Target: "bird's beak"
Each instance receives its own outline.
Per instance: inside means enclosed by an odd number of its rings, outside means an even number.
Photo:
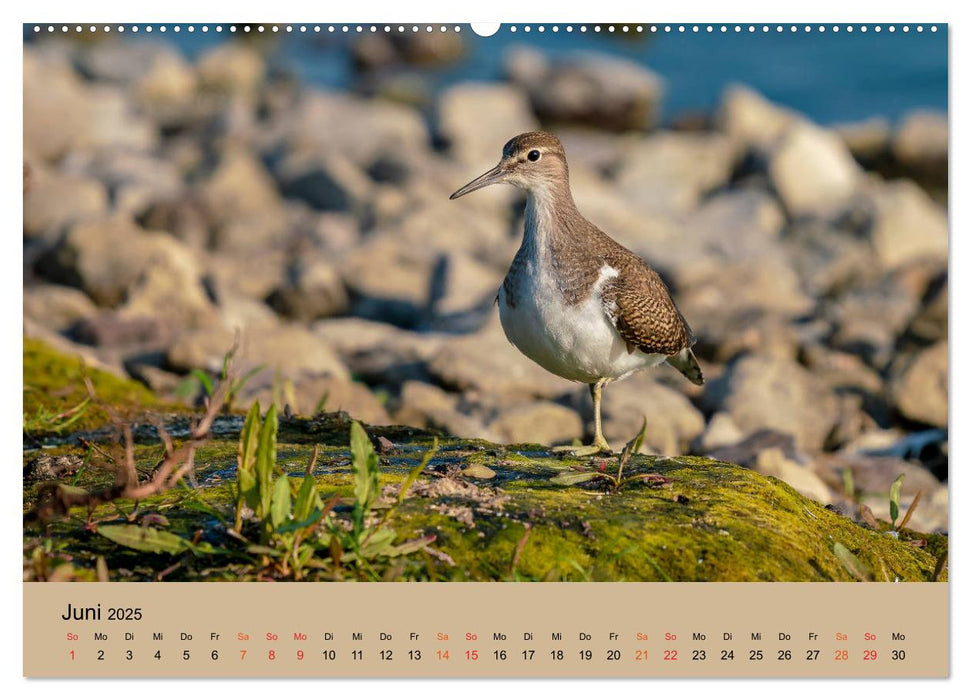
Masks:
[[[493,168],[476,178],[452,194],[449,199],[454,200],[469,193],[487,186],[501,182],[505,174],[500,163]]]

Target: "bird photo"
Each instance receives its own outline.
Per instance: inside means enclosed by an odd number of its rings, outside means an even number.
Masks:
[[[604,386],[640,370],[666,363],[697,385],[704,384],[703,373],[691,348],[696,339],[659,274],[645,262],[584,218],[576,207],[570,187],[568,161],[561,141],[551,133],[537,131],[520,134],[503,145],[501,162],[452,194],[454,200],[489,185],[509,184],[526,191],[526,212],[522,243],[502,283],[497,299],[502,326],[508,340],[522,353],[548,371],[563,378],[588,384],[594,407],[595,433],[592,446],[556,446],[554,450],[586,455],[612,451],[602,433],[601,404]]]
[[[582,23],[37,23],[23,24],[23,247],[3,259],[22,266],[23,577],[25,582],[244,581],[556,582],[947,581],[949,514],[949,33],[946,23],[861,25]]]

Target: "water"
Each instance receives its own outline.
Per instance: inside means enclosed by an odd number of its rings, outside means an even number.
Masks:
[[[948,101],[948,33],[946,25],[903,32],[900,24],[892,34],[886,24],[876,33],[874,25],[848,33],[844,24],[836,34],[828,24],[825,32],[790,31],[788,24],[780,34],[772,24],[766,34],[758,24],[755,32],[720,32],[720,25],[710,34],[703,25],[698,33],[677,31],[639,34],[565,32],[565,24],[558,33],[532,31],[526,35],[521,25],[514,34],[506,24],[491,38],[478,37],[466,24],[461,27],[469,52],[459,63],[426,72],[436,89],[464,80],[501,80],[503,52],[516,45],[528,44],[554,55],[593,50],[631,59],[661,74],[666,84],[663,112],[666,119],[687,112],[711,112],[726,87],[739,82],[755,88],[772,100],[802,112],[823,125],[881,116],[893,121],[917,107],[946,112]],[[274,62],[312,85],[345,89],[353,86],[355,78],[348,48],[359,34],[329,33],[325,24],[320,33],[260,34]],[[142,24],[138,34],[126,33],[128,40],[168,41],[176,45],[191,59],[222,41],[232,40],[228,24],[221,31],[188,31],[159,33],[159,24],[149,35]],[[33,40],[33,24],[24,25],[24,37]]]

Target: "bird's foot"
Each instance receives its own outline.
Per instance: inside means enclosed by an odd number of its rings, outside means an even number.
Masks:
[[[612,454],[612,451],[607,441],[601,438],[590,445],[563,445],[551,447],[551,451],[558,454],[567,454],[578,457],[583,457],[592,456],[600,454]]]

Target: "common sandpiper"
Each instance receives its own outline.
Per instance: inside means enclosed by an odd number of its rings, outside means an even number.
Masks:
[[[695,384],[704,384],[703,373],[691,348],[696,340],[660,275],[637,255],[623,247],[582,216],[573,201],[565,152],[560,140],[549,132],[535,131],[518,135],[505,144],[499,164],[450,195],[452,200],[490,185],[502,183],[513,185],[527,192],[523,241],[500,288],[497,299],[502,327],[508,340],[529,358],[554,375],[589,385],[594,408],[595,434],[593,445],[554,447],[556,451],[585,455],[612,451],[602,433],[601,399],[604,386],[639,370],[666,362]]]

